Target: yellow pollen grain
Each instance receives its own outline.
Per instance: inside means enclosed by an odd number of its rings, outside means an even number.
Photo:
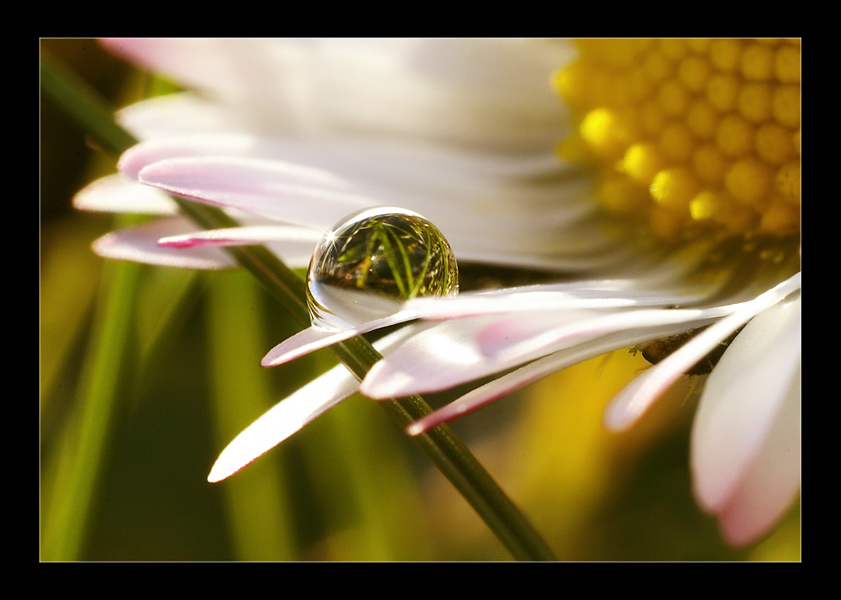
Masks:
[[[712,74],[712,70],[709,62],[702,57],[693,55],[686,58],[679,63],[678,72],[679,78],[682,84],[690,91],[694,93],[700,93],[705,87]]]
[[[576,134],[558,144],[557,154],[564,159],[590,163],[599,173],[598,193],[604,210],[627,218],[638,214],[656,236],[675,242],[710,229],[728,235],[758,234],[784,236],[798,233],[800,220],[800,40],[692,39],[591,39],[580,42],[580,59],[552,76],[552,83],[580,120]]]
[[[684,162],[689,160],[693,153],[697,145],[696,141],[688,126],[684,123],[679,121],[671,123],[664,128],[658,140],[658,145],[663,155],[672,162]]]
[[[599,184],[599,198],[603,207],[616,214],[631,213],[644,209],[648,200],[647,190],[643,187],[624,177],[616,175],[611,175],[604,178]]]
[[[800,222],[800,211],[798,207],[780,199],[774,199],[763,213],[760,223],[760,230],[765,233],[777,235],[789,235],[797,232]]]
[[[783,127],[776,123],[770,122],[760,126],[756,132],[755,141],[755,150],[757,155],[764,161],[772,165],[782,165],[795,154],[795,135],[790,132],[787,128]]]
[[[655,137],[666,124],[668,120],[662,109],[657,102],[651,101],[643,104],[639,112],[639,120],[641,128],[648,137]]]
[[[657,93],[657,100],[664,114],[668,117],[677,117],[682,115],[687,110],[692,97],[690,93],[679,81],[674,80],[670,80],[661,85]]]
[[[665,161],[655,144],[649,142],[633,144],[627,151],[622,162],[622,171],[628,175],[632,180],[639,184],[646,186],[651,182],[658,172],[665,168]]]
[[[709,54],[709,49],[713,41],[713,40],[705,38],[687,39],[687,45],[690,51],[694,53],[701,54]]]
[[[700,186],[692,171],[685,167],[675,167],[658,172],[653,180],[650,189],[652,197],[662,207],[674,210],[679,213],[688,213],[689,206],[692,199],[699,191]]]
[[[685,57],[689,51],[689,46],[686,39],[673,38],[660,40],[658,50],[669,59],[676,62]]]
[[[615,160],[621,157],[624,151],[625,142],[628,138],[628,134],[622,121],[617,113],[606,108],[601,108],[589,112],[585,117],[581,125],[581,135],[584,141],[589,144],[594,154],[604,159]]]
[[[620,79],[620,84],[625,90],[627,98],[631,102],[640,102],[652,94],[655,86],[648,79],[645,72],[641,67],[636,67]]]
[[[738,112],[749,121],[755,123],[762,123],[770,119],[772,115],[772,110],[773,90],[770,84],[763,82],[750,82],[741,87],[737,100]]]
[[[773,78],[774,54],[774,50],[766,44],[756,43],[750,43],[744,50],[741,56],[740,66],[742,74],[746,80],[753,81],[764,81]]]
[[[774,73],[777,80],[783,83],[800,83],[800,72],[801,68],[800,59],[800,48],[788,45],[784,45],[776,49],[774,61]]]
[[[643,64],[643,69],[647,77],[652,84],[657,84],[671,77],[675,69],[675,64],[663,55],[657,52],[652,52],[645,57]]]
[[[737,161],[728,171],[725,177],[727,191],[738,201],[747,205],[759,205],[768,200],[774,178],[774,171],[767,165],[758,159],[751,156]]]
[[[709,54],[711,63],[716,70],[722,72],[733,72],[739,69],[742,49],[742,41],[730,39],[712,40],[709,49]]]
[[[800,87],[797,85],[786,85],[779,86],[774,90],[772,104],[773,117],[781,125],[792,128],[799,127],[800,123]]]
[[[629,67],[652,45],[653,40],[633,38],[618,38],[614,39],[600,39],[580,40],[579,46],[583,54],[602,65],[611,69],[621,69]]]
[[[551,82],[556,91],[571,105],[583,106],[591,101],[590,88],[588,84],[588,72],[590,71],[585,63],[579,62],[574,62],[566,68],[555,71],[551,76]]]
[[[686,117],[686,121],[689,128],[698,139],[704,140],[708,140],[714,137],[720,118],[720,114],[712,106],[706,98],[702,97],[698,97],[693,100],[688,109]]]
[[[697,221],[703,221],[711,219],[721,211],[726,204],[725,200],[720,193],[705,190],[696,195],[690,202],[690,213],[693,219]]]
[[[728,168],[730,164],[730,159],[722,153],[719,147],[714,144],[704,144],[696,150],[693,160],[693,168],[695,173],[702,182],[717,187],[723,183]]]
[[[706,96],[712,106],[721,113],[726,113],[735,109],[737,104],[738,97],[741,86],[741,79],[736,75],[728,73],[716,73],[711,77],[706,89]]]
[[[717,144],[724,154],[732,158],[736,158],[744,155],[752,150],[754,143],[754,126],[741,116],[736,114],[729,114],[721,120],[717,129],[715,138]]]

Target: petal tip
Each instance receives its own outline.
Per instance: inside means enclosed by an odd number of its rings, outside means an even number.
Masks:
[[[427,430],[419,422],[415,422],[408,426],[405,430],[406,434],[410,436],[416,436],[422,434]]]
[[[213,467],[207,477],[207,481],[210,483],[216,483],[221,481],[229,477],[234,472],[229,472],[219,468],[218,461]]]

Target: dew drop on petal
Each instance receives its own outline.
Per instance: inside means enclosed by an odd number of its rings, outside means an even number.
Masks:
[[[385,316],[399,308],[399,302],[417,297],[455,295],[458,290],[458,270],[455,258],[449,244],[439,230],[425,218],[413,212],[393,207],[377,207],[356,212],[339,222],[316,246],[307,275],[307,301],[313,325],[327,329],[345,329]]]

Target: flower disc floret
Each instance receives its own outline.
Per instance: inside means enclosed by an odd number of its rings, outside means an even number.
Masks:
[[[559,145],[560,157],[595,166],[601,179],[601,202],[610,213],[636,213],[660,236],[676,241],[712,231],[722,237],[762,234],[786,237],[800,232],[800,40],[749,39],[687,40],[619,39],[579,41],[580,57],[553,77],[556,88],[580,120],[577,133]]]

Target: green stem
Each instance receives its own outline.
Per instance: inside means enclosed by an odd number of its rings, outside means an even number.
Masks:
[[[446,426],[440,426],[429,432],[413,438],[435,465],[460,492],[516,559],[523,560],[556,560],[552,551],[530,523],[476,459],[462,441]],[[137,142],[114,122],[111,109],[71,73],[62,71],[46,56],[41,57],[41,89],[55,101],[107,150],[118,154]],[[240,265],[252,273],[285,308],[302,327],[310,326],[309,313],[304,299],[305,281],[264,246],[243,246],[228,248]],[[363,337],[357,337],[332,347],[335,354],[360,381],[381,356]],[[402,428],[432,411],[420,395],[379,402]],[[238,223],[220,210],[210,206],[176,198],[180,208],[202,227],[209,229],[236,227]]]

